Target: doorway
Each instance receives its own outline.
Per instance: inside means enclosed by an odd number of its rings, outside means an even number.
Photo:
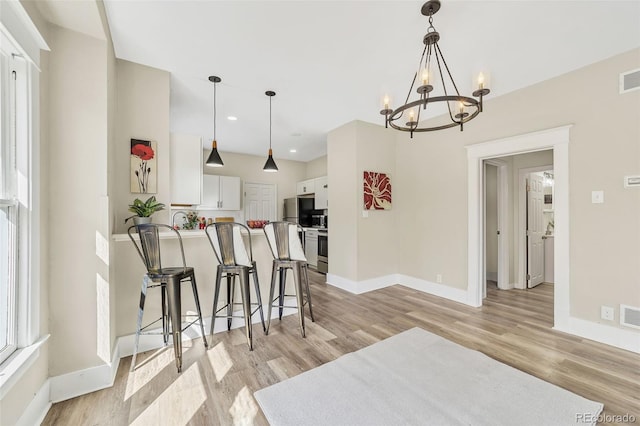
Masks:
[[[483,290],[486,277],[483,250],[485,243],[484,239],[483,170],[484,160],[537,151],[553,149],[554,179],[554,219],[555,223],[554,234],[555,239],[554,250],[555,275],[554,296],[554,329],[569,329],[570,311],[569,313],[570,299],[569,275],[570,269],[569,242],[569,151],[570,131],[571,125],[466,146],[468,162],[468,302],[471,306],[482,306]]]
[[[519,186],[522,196],[519,203],[520,217],[518,234],[525,236],[519,249],[523,253],[521,257],[525,267],[520,269],[520,273],[525,275],[525,288],[532,288],[543,283],[554,283],[553,270],[554,261],[553,257],[554,239],[553,178],[553,170],[550,165],[519,170]]]

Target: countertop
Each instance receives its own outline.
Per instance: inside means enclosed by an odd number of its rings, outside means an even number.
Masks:
[[[205,231],[200,229],[196,230],[178,230],[182,239],[195,238],[206,237]],[[128,233],[123,234],[113,234],[111,238],[115,241],[130,241]],[[168,230],[159,233],[160,239],[174,238],[178,238],[174,232]],[[249,229],[250,234],[253,236],[260,235],[265,236],[263,229]]]

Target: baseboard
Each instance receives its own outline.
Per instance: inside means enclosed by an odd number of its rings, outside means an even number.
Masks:
[[[640,354],[640,333],[603,324],[596,323],[573,317],[569,317],[565,325],[555,325],[553,329],[606,344]]]
[[[50,400],[50,379],[47,379],[35,395],[33,399],[29,404],[16,424],[16,426],[27,426],[40,425],[46,416],[52,404]]]
[[[110,387],[113,385],[121,357],[117,343],[113,352],[112,359],[110,363],[82,370],[75,371],[50,378],[50,401],[54,403],[62,401],[92,392]]]
[[[118,337],[111,364],[106,364],[57,376],[50,378],[50,391],[47,395],[52,403],[58,402],[112,386],[118,369],[120,359],[133,354],[135,334]],[[159,348],[164,346],[162,335],[140,335],[138,353]],[[186,341],[202,337],[199,325],[193,324],[182,333],[182,340]],[[214,331],[216,333],[227,330],[226,321],[218,318]],[[232,329],[244,326],[244,319],[235,317],[232,322]],[[297,309],[288,307],[283,309],[283,316],[297,313]],[[210,325],[210,318],[204,321],[205,334],[209,332]],[[295,305],[295,298],[285,298],[285,305]],[[257,312],[252,318],[253,323],[261,321]],[[272,309],[272,320],[279,315],[277,309]],[[241,311],[235,311],[233,315],[241,315]],[[159,328],[151,331],[159,332]]]
[[[471,305],[469,295],[467,290],[459,289],[438,283],[435,283],[425,280],[405,275],[399,274],[397,277],[398,283],[404,286],[427,293],[433,295],[468,305]]]
[[[331,274],[327,274],[326,283],[355,294],[360,294],[398,284],[433,295],[465,304],[470,305],[470,299],[467,290],[463,290],[401,274],[393,274],[363,281],[355,281],[351,280]]]
[[[331,274],[326,274],[326,283],[354,294],[362,294],[371,291],[387,287],[398,283],[398,275],[394,274],[361,281],[355,281]]]
[[[497,272],[486,272],[486,280],[495,281],[497,282],[498,280],[498,276]]]

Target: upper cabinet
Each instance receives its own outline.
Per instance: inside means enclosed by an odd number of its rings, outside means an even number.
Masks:
[[[170,138],[170,184],[171,204],[197,205],[201,204],[201,182],[203,159],[203,149],[201,137],[197,136],[171,133]]]
[[[296,183],[296,194],[299,195],[315,194],[314,209],[328,209],[328,181],[327,176],[311,179],[310,179]]]
[[[224,210],[240,210],[241,186],[241,181],[239,177],[210,175],[205,174],[202,178],[202,198],[201,209]]]
[[[315,178],[315,192],[314,209],[328,209],[328,179],[325,175],[324,177]]]
[[[296,190],[297,195],[301,195],[312,194],[315,192],[315,179],[307,179],[309,180],[302,181],[297,183]]]

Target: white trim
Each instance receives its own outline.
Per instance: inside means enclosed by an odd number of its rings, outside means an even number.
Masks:
[[[5,361],[1,364],[0,373],[0,401],[4,398],[12,388],[30,368],[35,362],[40,354],[40,348],[48,339],[51,335],[46,335],[33,344],[17,350]]]
[[[394,274],[361,281],[355,281],[332,274],[326,274],[326,283],[354,294],[362,294],[371,291],[387,287],[398,283],[398,275]]]
[[[401,274],[393,274],[361,281],[355,281],[331,274],[327,274],[326,283],[333,286],[355,294],[360,294],[394,285],[400,285],[424,292],[429,294],[465,304],[469,304],[470,298],[468,291],[429,281]]]
[[[48,378],[43,384],[18,420],[15,426],[27,426],[40,425],[44,420],[48,412],[52,405],[50,401],[50,381]]]
[[[640,353],[640,333],[603,324],[592,322],[569,316],[563,326],[555,325],[553,329],[559,331],[582,337],[637,353]]]
[[[39,67],[40,57],[40,49],[49,51],[50,49],[42,36],[24,8],[18,0],[2,0],[2,13],[0,13],[0,28],[5,35],[19,46],[22,54],[37,67]]]
[[[569,153],[570,129],[572,125],[554,128],[467,146],[468,162],[468,289],[471,306],[482,306],[482,285],[484,278],[481,266],[483,245],[482,224],[482,205],[480,197],[482,193],[482,160],[548,149],[553,149],[554,161],[554,220],[556,225],[554,229],[555,239],[554,255],[555,269],[554,302],[554,322],[557,327],[566,327],[569,316],[570,271],[569,240]]]
[[[527,249],[526,244],[526,199],[527,195],[526,186],[526,178],[528,174],[532,173],[545,171],[553,169],[553,165],[546,165],[535,167],[518,169],[518,191],[519,193],[517,217],[513,219],[518,221],[513,225],[516,230],[518,257],[516,283],[516,289],[527,289],[527,282],[525,278],[527,267],[527,259],[526,255]]]
[[[111,363],[72,372],[58,376],[50,377],[50,400],[54,403],[62,401],[92,392],[113,386],[121,357],[117,344],[112,355]]]
[[[464,304],[469,305],[470,299],[468,291],[429,281],[405,275],[398,274],[398,284],[436,296]]]
[[[486,275],[486,279],[490,281],[496,281],[497,283],[498,277],[498,273],[496,272],[490,272],[488,271],[484,274]]]

